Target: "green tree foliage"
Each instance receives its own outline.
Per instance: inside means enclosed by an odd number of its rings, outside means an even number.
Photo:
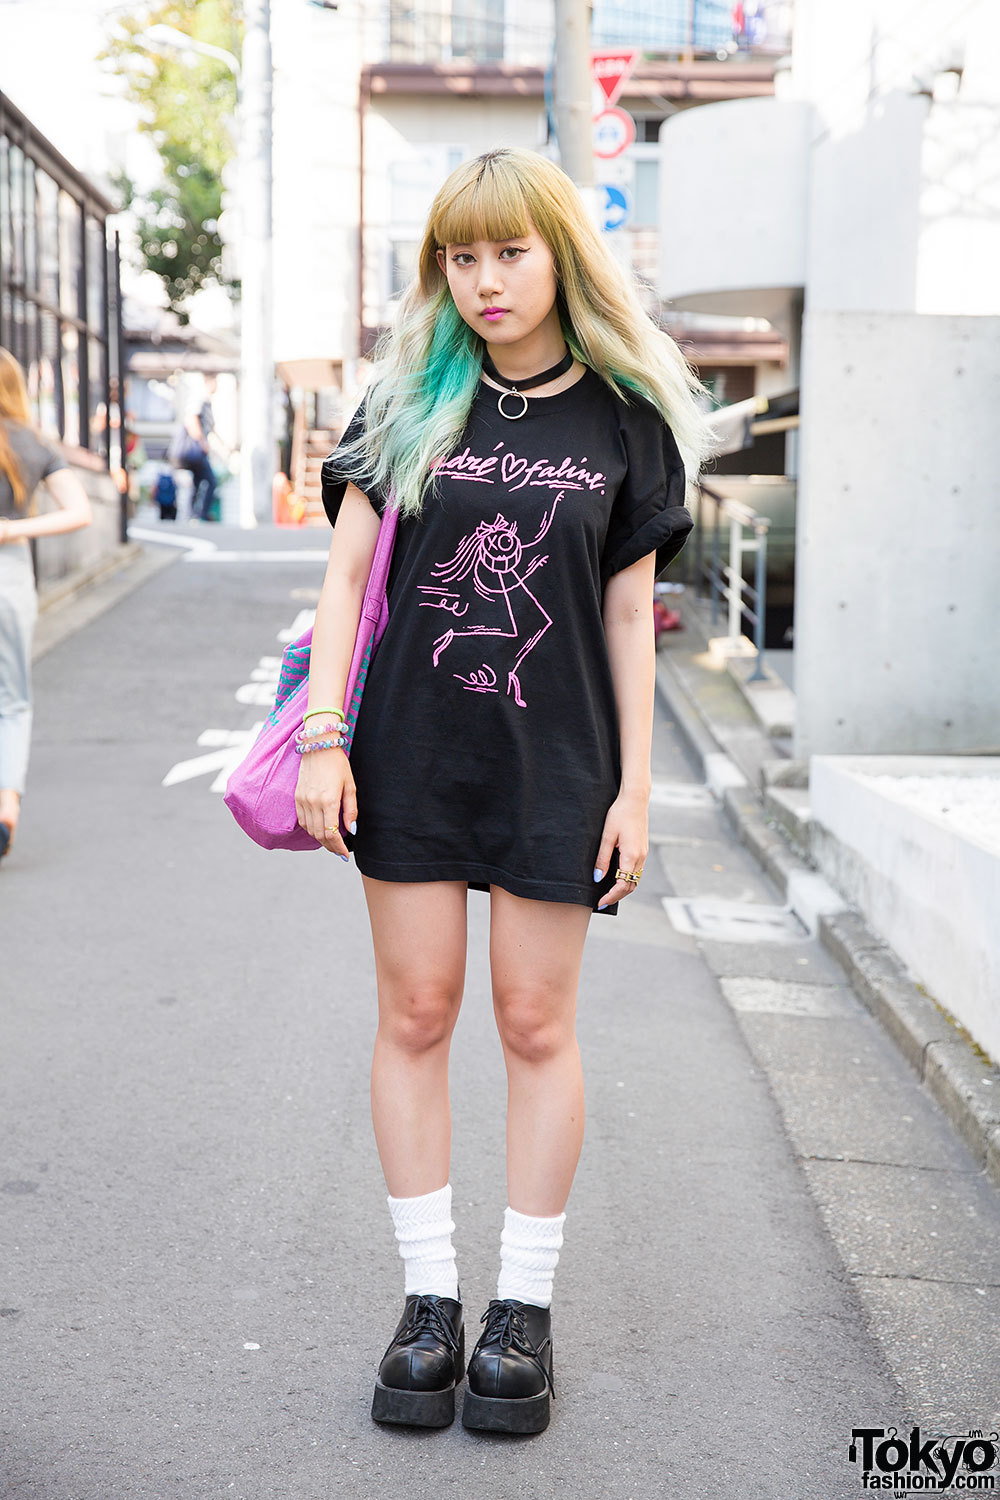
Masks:
[[[125,81],[128,96],[140,107],[143,117],[141,128],[152,136],[163,162],[164,185],[142,196],[124,176],[118,179],[124,205],[134,211],[144,265],[162,278],[170,307],[186,322],[185,304],[191,295],[207,284],[225,284],[221,263],[222,247],[218,224],[222,203],[222,171],[235,149],[237,90],[232,70],[221,60],[165,48],[159,50],[139,38],[151,25],[166,24],[197,40],[239,55],[242,34],[239,0],[198,0],[195,4],[148,0],[129,13],[117,12],[107,46],[99,57]]]

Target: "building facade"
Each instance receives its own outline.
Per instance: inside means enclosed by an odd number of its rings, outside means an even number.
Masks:
[[[800,386],[801,430],[789,471],[797,476],[795,531],[795,754],[873,752],[957,753],[995,745],[1000,692],[996,670],[996,564],[1000,548],[995,482],[1000,446],[994,412],[1000,391],[1000,10],[989,0],[954,8],[864,0],[848,8],[798,0],[791,66],[779,76],[775,98],[722,102],[666,121],[661,131],[660,293],[677,308],[765,317],[789,339],[791,382]],[[705,225],[721,210],[732,233],[673,238],[665,231],[676,215]]]
[[[126,542],[128,500],[125,492],[119,372],[122,367],[118,240],[108,225],[114,206],[61,155],[8,98],[0,93],[0,344],[16,357],[25,371],[34,418],[45,437],[56,440],[90,495],[95,514],[92,526],[33,546],[36,576],[42,587],[68,575],[96,567]]]

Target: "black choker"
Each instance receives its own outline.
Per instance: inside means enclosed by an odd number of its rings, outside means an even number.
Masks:
[[[520,419],[528,411],[528,400],[521,392],[526,389],[545,384],[555,379],[570,369],[574,361],[573,353],[567,348],[565,355],[558,363],[540,374],[532,377],[512,381],[499,373],[488,352],[484,351],[482,367],[484,372],[497,382],[506,388],[498,399],[497,408],[501,415],[510,420]],[[503,403],[511,393],[520,396],[524,408],[516,414],[504,412]]]

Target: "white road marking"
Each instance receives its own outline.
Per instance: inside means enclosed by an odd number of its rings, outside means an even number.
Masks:
[[[172,535],[129,525],[128,534],[129,540],[146,541],[170,547],[179,548],[192,555],[203,555],[215,553],[217,549],[216,544],[204,538]]]
[[[205,729],[198,737],[197,744],[207,749],[209,753],[183,760],[172,766],[160,784],[167,787],[214,774],[209,790],[218,793],[224,793],[230,775],[245,756],[265,723],[262,719],[246,730]],[[275,699],[282,661],[282,656],[269,655],[261,657],[250,675],[252,679],[237,688],[234,695],[237,703],[258,708],[270,709]],[[287,644],[298,639],[314,622],[316,609],[299,610],[290,628],[277,631],[277,641]],[[210,542],[200,544],[210,548]]]
[[[160,784],[165,787],[196,779],[214,772],[218,772],[208,789],[213,792],[224,793],[230,774],[241,761],[263,725],[262,720],[247,730],[231,730],[207,729],[199,735],[197,743],[205,747],[218,746],[207,754],[178,762],[168,772]]]
[[[295,641],[309,629],[315,622],[316,609],[307,609],[299,611],[290,627],[277,633],[277,639],[282,643],[287,645]]]
[[[181,549],[186,553],[184,562],[267,562],[326,562],[329,558],[329,547],[288,549],[249,549],[244,551],[220,548],[216,543],[204,537],[177,535],[137,526],[128,526],[128,539]]]
[[[201,563],[241,563],[245,562],[258,563],[326,562],[329,558],[329,549],[308,549],[283,551],[273,550],[224,551],[219,549],[214,549],[210,552],[189,552],[183,561]]]

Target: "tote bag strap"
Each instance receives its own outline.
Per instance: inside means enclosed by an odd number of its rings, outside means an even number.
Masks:
[[[376,626],[381,618],[386,598],[387,586],[398,522],[398,510],[393,503],[394,493],[390,490],[383,514],[361,612],[360,620],[369,620]]]
[[[393,495],[390,490],[383,515],[359,619],[359,625],[347,681],[346,704],[346,727],[347,749],[352,742],[367,673],[373,655],[388,622],[387,585],[398,523],[398,510],[393,503]]]

